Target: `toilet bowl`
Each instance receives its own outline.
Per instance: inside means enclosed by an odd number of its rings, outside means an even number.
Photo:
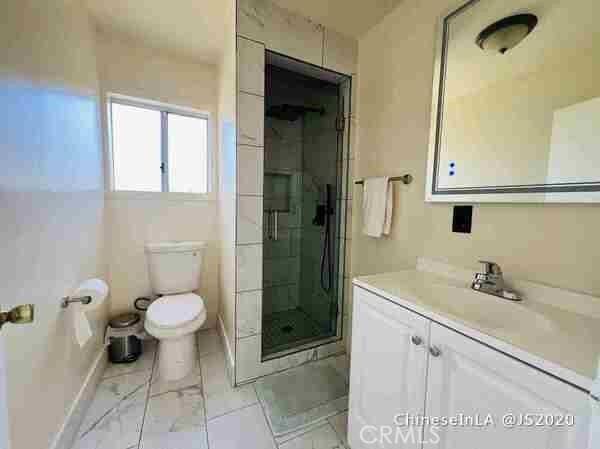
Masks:
[[[159,340],[159,352],[158,369],[160,378],[169,381],[183,379],[193,370],[196,358],[195,333],[206,320],[206,312],[203,299],[198,295],[191,293],[171,295],[164,296],[152,303],[147,311],[144,326],[148,333]]]
[[[168,381],[179,380],[187,376],[194,368],[197,356],[196,351],[195,333],[206,320],[206,311],[203,299],[193,292],[200,286],[200,277],[203,251],[206,246],[203,242],[163,242],[146,244],[146,250],[151,284],[154,292],[161,296],[149,306],[146,315],[144,325],[147,332],[158,340],[158,362],[159,378]]]

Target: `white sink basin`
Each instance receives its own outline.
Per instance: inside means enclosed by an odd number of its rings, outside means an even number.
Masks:
[[[527,306],[527,301],[517,302],[504,299],[480,292],[476,292],[468,288],[462,288],[438,284],[430,284],[431,293],[429,297],[433,304],[448,313],[479,324],[481,327],[513,333],[518,333],[533,328],[540,332],[557,332],[557,327],[553,321]]]

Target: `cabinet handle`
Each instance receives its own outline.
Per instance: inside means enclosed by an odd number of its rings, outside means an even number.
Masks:
[[[434,345],[435,346],[430,346],[429,350],[430,354],[434,357],[438,357],[441,355],[441,351],[438,347]]]
[[[417,346],[421,345],[423,341],[422,338],[416,335],[413,335],[411,338],[412,343]]]

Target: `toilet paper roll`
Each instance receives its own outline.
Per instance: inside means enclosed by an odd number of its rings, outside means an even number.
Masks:
[[[109,292],[109,287],[102,279],[90,279],[85,281],[77,288],[72,296],[76,297],[89,296],[93,299],[90,304],[84,305],[85,310],[89,312],[99,308],[105,301]]]
[[[97,309],[103,305],[108,295],[109,291],[108,285],[102,279],[90,279],[83,282],[74,292],[71,296],[76,297],[90,296],[92,300],[90,304],[75,303],[71,303],[69,307],[71,310],[73,327],[76,341],[82,347],[90,340],[93,334],[92,329],[87,314]]]

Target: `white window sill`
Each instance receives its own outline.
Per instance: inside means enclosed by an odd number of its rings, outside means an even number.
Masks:
[[[216,197],[214,192],[204,193],[206,194],[194,193],[172,192],[156,192],[134,191],[108,191],[104,194],[106,198],[112,200],[149,200],[172,201],[215,201]]]

